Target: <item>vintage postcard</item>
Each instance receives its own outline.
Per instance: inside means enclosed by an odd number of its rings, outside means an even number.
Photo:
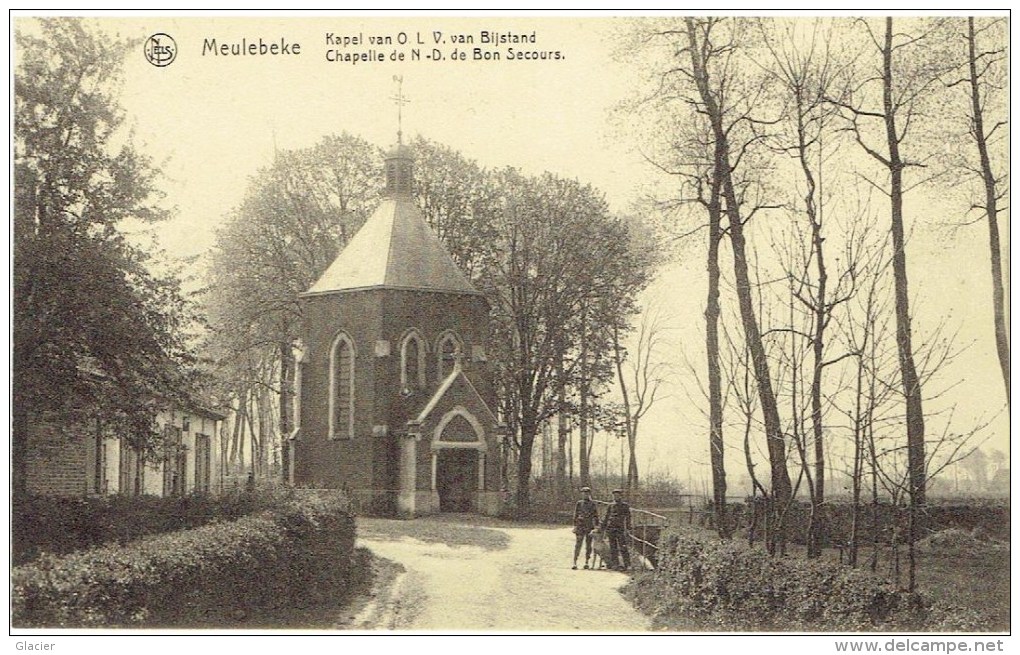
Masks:
[[[683,634],[703,646],[780,632],[791,649],[1002,651],[1010,633],[1009,13],[764,13],[437,13],[13,15],[11,634],[17,650],[60,650],[61,639],[82,635]]]

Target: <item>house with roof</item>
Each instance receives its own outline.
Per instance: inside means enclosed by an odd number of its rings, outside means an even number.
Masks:
[[[179,406],[168,403],[156,415],[154,428],[159,446],[146,452],[135,449],[99,419],[88,422],[68,422],[60,419],[34,421],[29,427],[26,460],[26,490],[31,495],[69,496],[134,495],[177,496],[192,493],[214,493],[222,491],[223,479],[221,429],[225,414],[197,406]]]
[[[400,144],[385,157],[385,199],[324,273],[300,298],[303,324],[295,358],[295,428],[289,440],[289,481],[297,487],[345,488],[361,506],[379,513],[409,516],[443,511],[497,514],[499,507],[499,461],[502,431],[495,412],[496,393],[485,347],[489,326],[489,303],[464,275],[424,219],[412,196],[413,158],[407,146]]]

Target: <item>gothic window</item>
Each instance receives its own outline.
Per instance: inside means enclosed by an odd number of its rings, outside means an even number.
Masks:
[[[437,349],[438,357],[438,367],[437,369],[439,382],[443,380],[452,372],[456,359],[460,356],[463,351],[463,347],[459,337],[452,331],[443,332],[439,340]]]
[[[401,390],[411,390],[424,387],[425,383],[425,343],[416,330],[412,329],[406,334],[401,343]]]
[[[354,407],[354,361],[355,355],[353,342],[345,333],[340,333],[334,340],[330,353],[329,439],[349,439],[353,437],[354,427],[353,415]]]

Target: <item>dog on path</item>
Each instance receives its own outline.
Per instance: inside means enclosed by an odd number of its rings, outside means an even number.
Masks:
[[[592,569],[607,568],[610,555],[610,547],[609,542],[604,531],[597,528],[590,532],[593,554]]]

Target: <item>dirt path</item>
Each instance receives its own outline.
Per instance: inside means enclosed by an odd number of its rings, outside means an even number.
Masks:
[[[419,518],[413,521],[359,519],[359,545],[370,549],[375,555],[397,563],[405,569],[347,627],[358,630],[604,632],[618,631],[633,632],[648,630],[650,623],[617,592],[629,578],[618,572],[575,570],[570,569],[573,537],[568,527],[511,527],[474,516]]]

